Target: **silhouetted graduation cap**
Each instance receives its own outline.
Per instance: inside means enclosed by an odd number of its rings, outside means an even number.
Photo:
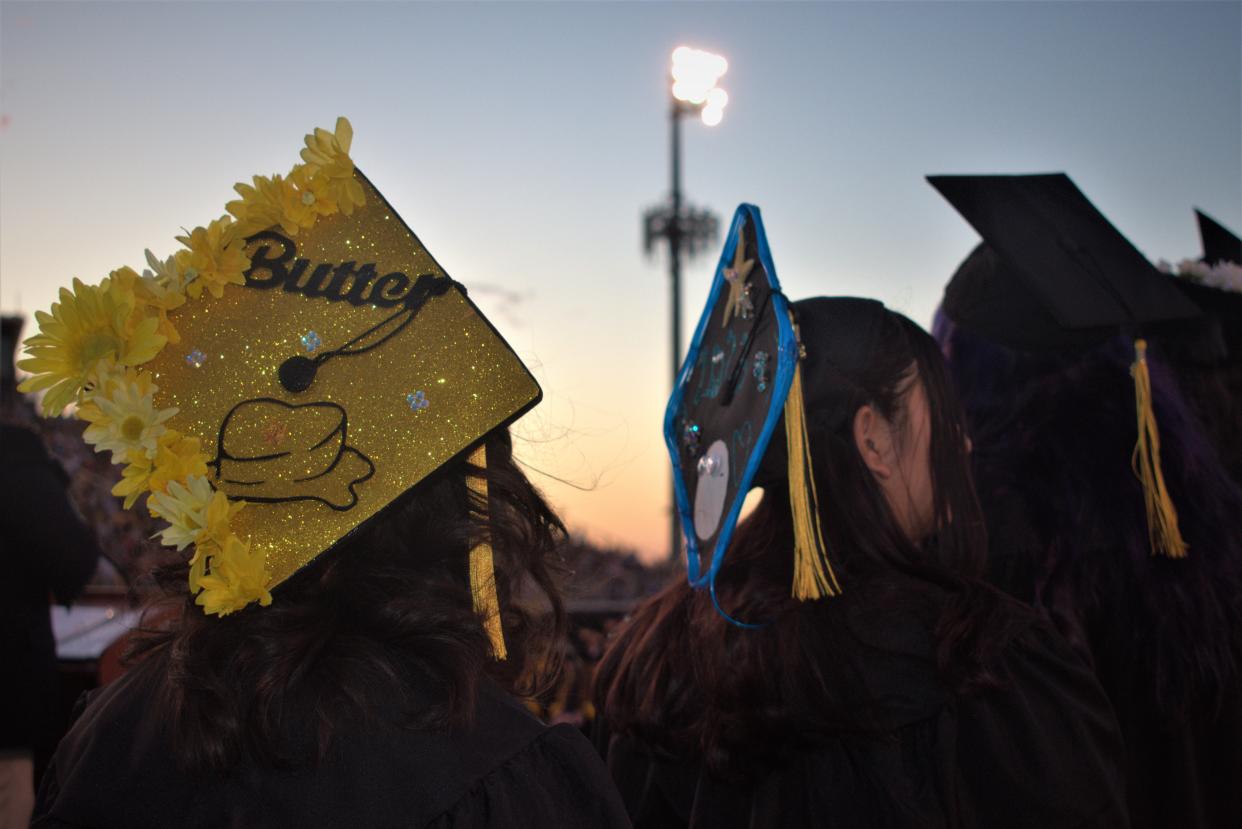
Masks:
[[[24,320],[21,316],[2,316],[0,320],[0,387],[6,395],[16,389],[16,373],[14,360],[17,352]]]
[[[1203,251],[1202,261],[1212,265],[1221,262],[1230,262],[1242,265],[1242,239],[1201,211],[1195,209]]]
[[[787,465],[795,530],[795,596],[803,599],[835,594],[839,589],[826,558],[811,479],[799,364],[801,350],[787,300],[781,292],[758,208],[744,203],[737,209],[705,306],[665,413],[664,434],[674,471],[677,508],[687,541],[688,578],[692,586],[713,590],[746,495],[784,412],[789,461]]]
[[[1038,175],[928,176],[928,180],[985,239],[959,268],[946,288],[943,309],[954,323],[1002,345],[1027,350],[1061,350],[1086,348],[1122,333],[1135,338],[1135,360],[1131,368],[1135,386],[1138,438],[1131,462],[1143,487],[1151,549],[1177,559],[1186,555],[1187,546],[1179,531],[1177,513],[1164,483],[1143,333],[1156,323],[1180,323],[1201,317],[1201,311],[1163,275],[1095,208],[1065,174]]]
[[[1181,326],[1161,341],[1166,353],[1177,363],[1199,367],[1229,365],[1242,360],[1242,296],[1237,278],[1229,279],[1230,272],[1236,272],[1242,265],[1242,239],[1196,208],[1203,253],[1197,264],[1188,260],[1178,264],[1178,273],[1168,280],[1203,311],[1204,317]]]
[[[1124,331],[1134,336],[1152,324],[1195,318],[1200,312],[1101,214],[1065,174],[1034,175],[928,176],[928,180],[983,237],[983,245],[968,257],[945,289],[944,310],[955,323],[1003,345],[1026,350],[1056,350],[1088,347]]]

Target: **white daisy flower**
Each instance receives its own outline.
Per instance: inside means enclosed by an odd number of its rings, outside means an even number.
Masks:
[[[181,550],[195,542],[198,536],[208,524],[208,511],[215,493],[208,480],[202,476],[190,476],[185,484],[176,481],[170,482],[166,492],[150,494],[148,504],[151,514],[168,522],[169,526],[158,532],[163,544]]]
[[[123,463],[130,451],[138,450],[153,458],[158,446],[158,440],[165,430],[164,422],[177,413],[177,408],[157,409],[154,403],[155,386],[130,375],[113,376],[104,380],[103,392],[90,396],[89,405],[80,414],[92,424],[84,431],[84,439],[96,447],[96,451],[112,451],[114,463]]]

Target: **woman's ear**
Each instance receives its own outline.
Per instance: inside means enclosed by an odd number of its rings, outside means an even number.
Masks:
[[[871,405],[863,405],[855,414],[853,424],[853,433],[857,449],[865,464],[877,478],[885,481],[893,476],[893,454],[892,435],[887,421]]]

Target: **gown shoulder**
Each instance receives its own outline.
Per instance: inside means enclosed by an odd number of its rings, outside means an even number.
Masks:
[[[283,827],[395,826],[474,827],[568,825],[629,826],[622,804],[601,760],[584,736],[567,726],[545,727],[499,688],[487,683],[479,693],[472,727],[423,732],[406,727],[399,712],[380,709],[374,716],[338,729],[322,759],[272,765],[246,760],[226,773],[179,770],[174,759],[169,727],[149,714],[152,697],[159,690],[158,669],[153,658],[92,698],[58,749],[40,789],[33,827],[169,826],[202,827],[214,826]]]
[[[1098,827],[1104,829],[1127,826],[1120,736],[1113,711],[1090,670],[1053,629],[1015,605],[1024,625],[1007,644],[999,661],[997,686],[954,694],[938,679],[928,629],[914,617],[891,617],[881,626],[865,613],[851,622],[869,626],[866,643],[875,650],[865,681],[886,712],[878,730],[841,731],[787,755],[785,761],[742,783],[716,778],[697,757],[676,756],[628,734],[609,738],[607,760],[635,826],[740,827],[765,826],[798,827],[833,825],[868,827]]]

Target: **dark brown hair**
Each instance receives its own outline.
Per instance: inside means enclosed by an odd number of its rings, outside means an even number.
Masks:
[[[188,568],[183,561],[156,572],[161,594],[147,618],[169,617],[173,621],[143,630],[131,658],[160,660],[161,679],[155,715],[171,723],[177,760],[186,768],[227,770],[244,757],[266,766],[306,762],[322,757],[335,733],[347,722],[366,717],[378,701],[389,707],[396,699],[411,729],[443,728],[470,722],[479,681],[487,676],[514,692],[532,692],[556,669],[559,650],[548,645],[564,636],[564,610],[547,558],[564,533],[563,525],[513,460],[509,432],[501,428],[486,438],[487,468],[479,470],[460,457],[440,468],[380,515],[275,589],[271,607],[250,606],[224,618],[205,616],[186,589]],[[468,576],[468,551],[485,535],[491,539],[509,659],[496,661],[479,617],[473,611]],[[466,486],[468,476],[486,476],[489,495],[486,506]],[[544,606],[530,607],[531,593]]]
[[[1064,636],[1095,664],[1108,692],[1143,701],[1172,720],[1227,705],[1242,662],[1242,536],[1238,531],[1242,489],[1228,474],[1226,461],[1178,387],[1180,375],[1170,370],[1158,348],[1148,352],[1152,406],[1159,429],[1161,469],[1190,553],[1180,560],[1153,554],[1142,488],[1131,466],[1137,432],[1134,410],[1133,341],[1120,335],[1087,351],[1053,354],[1016,351],[989,341],[938,314],[935,330],[949,357],[949,367],[976,435],[976,473],[989,484],[987,500],[998,506],[1016,503],[1022,522],[997,524],[1007,562],[1021,562],[1011,573],[996,572],[998,582],[1048,615]],[[1015,513],[996,509],[991,517]]]
[[[596,686],[597,701],[610,728],[684,757],[702,759],[715,774],[741,779],[777,762],[786,751],[832,733],[883,730],[891,720],[871,681],[884,648],[858,637],[876,620],[927,641],[930,680],[957,692],[1002,681],[995,664],[1016,623],[999,594],[977,581],[983,571],[986,537],[970,474],[962,417],[934,340],[904,316],[884,310],[878,347],[857,375],[847,378],[853,387],[844,410],[851,415],[867,403],[900,427],[905,421],[904,394],[912,381],[921,382],[927,396],[932,428],[930,451],[937,533],[927,545],[917,546],[904,535],[882,492],[854,446],[852,416],[834,419],[832,429],[816,431],[812,412],[811,450],[827,544],[845,593],[840,597],[800,603],[791,597],[793,540],[787,486],[768,485],[756,510],[738,527],[716,587],[723,607],[736,618],[767,624],[755,631],[732,626],[717,614],[708,595],[679,582],[644,604],[616,637],[601,663]],[[768,451],[783,455],[781,428]],[[807,399],[814,397],[813,385],[823,378],[807,377]]]

